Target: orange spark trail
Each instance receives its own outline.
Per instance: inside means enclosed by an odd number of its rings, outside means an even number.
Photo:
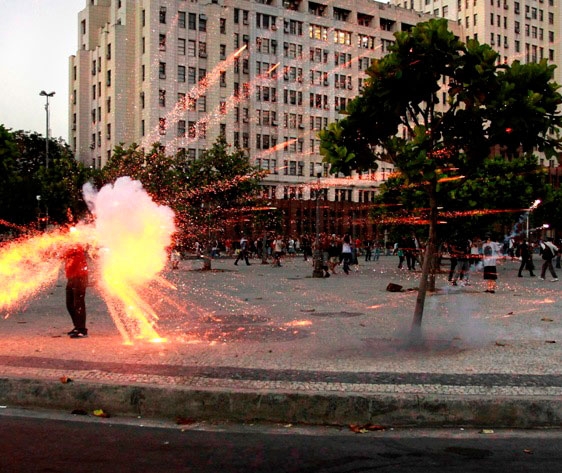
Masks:
[[[65,248],[77,241],[77,232],[64,232],[59,230],[51,233],[42,234],[25,239],[18,239],[3,246],[0,250],[0,310],[11,310],[25,302],[42,290],[52,285],[56,282],[61,264],[60,256]]]

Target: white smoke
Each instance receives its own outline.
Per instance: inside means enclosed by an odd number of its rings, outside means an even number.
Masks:
[[[141,285],[152,278],[165,267],[167,256],[166,248],[171,244],[175,230],[174,213],[169,207],[156,204],[143,188],[141,183],[126,176],[117,179],[113,185],[107,184],[97,192],[91,185],[85,185],[83,190],[85,199],[95,218],[95,237],[101,250],[100,255],[102,272],[110,277],[119,279],[121,283]]]

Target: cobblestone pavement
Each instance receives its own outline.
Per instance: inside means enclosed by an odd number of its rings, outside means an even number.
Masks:
[[[531,417],[523,423],[549,423],[562,417],[560,402],[562,398],[561,351],[562,336],[560,282],[541,281],[537,278],[517,277],[518,262],[506,261],[499,268],[499,286],[495,294],[486,294],[481,272],[471,273],[468,286],[449,286],[445,271],[437,276],[437,292],[426,297],[423,324],[424,343],[411,344],[409,337],[420,271],[398,270],[396,257],[381,257],[380,261],[362,262],[348,277],[341,271],[327,279],[312,278],[312,265],[298,257],[285,259],[279,268],[253,260],[251,265],[233,265],[233,259],[213,259],[213,271],[201,271],[202,260],[183,260],[179,270],[164,273],[173,287],[157,286],[152,302],[160,318],[156,329],[168,342],[124,344],[94,283],[87,295],[89,338],[81,340],[69,339],[65,334],[72,327],[64,305],[64,280],[40,294],[23,308],[0,321],[0,404],[40,405],[47,396],[46,406],[66,407],[55,393],[42,391],[66,376],[74,381],[72,389],[95,386],[99,393],[108,386],[125,388],[138,387],[166,390],[269,395],[297,393],[299,405],[304,405],[303,396],[332,396],[328,401],[392,398],[445,402],[487,401],[497,407],[500,398],[505,405],[543,402],[548,422]],[[451,402],[444,420],[471,422],[470,415],[451,413]],[[389,282],[403,286],[403,292],[392,293],[385,290]],[[16,383],[29,382],[29,392]],[[364,418],[370,420],[381,415],[379,411]],[[253,409],[252,418],[263,418]],[[228,418],[223,407],[215,409]],[[164,408],[154,415],[168,415]]]

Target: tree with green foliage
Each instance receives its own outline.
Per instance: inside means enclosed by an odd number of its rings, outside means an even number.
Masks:
[[[99,174],[96,184],[100,187],[108,183],[113,183],[118,177],[127,176],[142,183],[144,188],[158,204],[169,206],[173,208],[178,195],[182,190],[182,172],[186,164],[185,158],[180,155],[176,157],[166,155],[159,143],[155,143],[149,152],[145,153],[138,145],[133,143],[127,149],[120,145],[116,146],[111,157]]]
[[[182,175],[185,180],[185,190],[178,198],[179,224],[186,234],[192,234],[209,248],[212,240],[218,239],[223,234],[228,222],[238,222],[242,219],[254,218],[253,208],[264,206],[260,191],[260,183],[265,173],[252,165],[243,151],[238,149],[232,149],[221,134],[210,149],[206,150],[199,158],[189,162]]]
[[[224,137],[219,136],[211,148],[202,153],[198,159],[188,161],[184,155],[168,156],[162,151],[159,143],[155,143],[147,155],[135,143],[126,149],[121,146],[116,147],[113,155],[99,175],[96,184],[100,187],[105,184],[114,182],[118,177],[127,176],[140,181],[145,189],[158,204],[167,205],[175,211],[178,230],[176,241],[179,246],[185,246],[197,239],[209,247],[211,238],[220,239],[228,222],[247,217],[255,206],[261,206],[259,184],[265,174],[251,165],[247,156],[239,149],[232,150]]]
[[[68,208],[76,216],[82,215],[86,210],[81,191],[83,184],[89,179],[89,173],[74,158],[68,145],[61,140],[49,139],[49,169],[46,168],[45,139],[36,133],[20,131],[12,132],[0,125],[0,167],[2,171],[0,178],[0,218],[13,225],[23,227],[36,222],[39,217],[48,217],[50,223],[66,223]]]
[[[446,225],[440,233],[441,239],[449,239],[455,235],[478,235],[483,228],[498,227],[505,234],[510,234],[514,226],[534,200],[539,199],[544,202],[548,201],[552,192],[551,186],[546,182],[547,172],[539,163],[534,155],[524,155],[510,160],[497,156],[486,159],[475,171],[470,179],[462,178],[439,182],[437,192],[437,200],[444,205],[438,214],[439,221],[445,221]],[[381,186],[377,195],[373,216],[381,221],[394,222],[408,227],[408,222],[417,219],[424,221],[428,218],[428,204],[427,194],[418,186],[408,186],[403,175],[397,174],[390,178]]]
[[[537,150],[553,157],[560,149],[560,141],[557,134],[562,121],[558,111],[562,99],[553,80],[553,67],[545,62],[523,65],[516,61],[511,66],[498,64],[498,53],[474,40],[463,43],[447,27],[447,20],[439,19],[419,24],[410,31],[398,32],[388,55],[373,62],[366,72],[369,76],[364,89],[348,106],[347,116],[321,133],[321,151],[335,173],[369,169],[376,159],[391,162],[402,175],[405,185],[423,193],[428,204],[429,232],[412,326],[412,334],[417,337],[421,334],[421,324],[429,276],[433,271],[436,252],[438,207],[449,205],[440,191],[443,183],[450,184],[455,179],[469,181],[482,167],[494,147],[510,158]]]

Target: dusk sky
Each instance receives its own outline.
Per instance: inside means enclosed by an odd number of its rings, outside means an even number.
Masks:
[[[77,14],[86,4],[86,0],[0,0],[0,49],[3,58],[0,64],[0,124],[15,130],[35,131],[44,136],[46,128],[45,98],[38,94],[43,90],[49,93],[55,91],[56,95],[50,99],[50,120],[51,136],[68,139],[68,59],[77,50]]]
[[[77,14],[86,6],[86,0],[0,0],[0,49],[2,56],[0,63],[0,123],[9,129],[39,132],[44,137],[46,128],[45,97],[38,95],[42,89],[49,93],[55,91],[56,95],[49,99],[50,107],[50,136],[68,139],[68,58],[77,51]]]

